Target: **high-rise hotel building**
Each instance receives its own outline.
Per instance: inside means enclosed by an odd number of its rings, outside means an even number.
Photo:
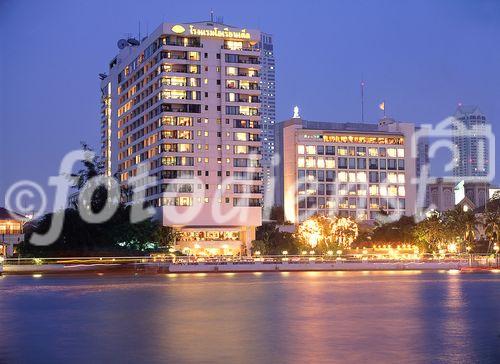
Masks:
[[[264,208],[268,211],[275,203],[275,193],[273,156],[275,156],[275,134],[274,136],[276,116],[275,101],[276,94],[275,63],[273,39],[272,35],[262,32],[259,46],[261,53],[261,112],[262,134],[262,157]]]
[[[261,225],[262,181],[261,152],[262,148],[261,105],[261,47],[269,48],[269,43],[259,31],[234,27],[214,22],[203,22],[178,24],[164,23],[140,42],[133,39],[119,41],[119,54],[110,62],[108,75],[102,75],[102,148],[108,175],[118,174],[121,184],[129,184],[131,179],[141,174],[139,166],[145,163],[157,181],[145,191],[145,203],[157,208],[159,217],[164,225],[173,226],[181,232],[178,243],[181,250],[229,254],[247,250],[251,241],[255,238],[255,227]],[[266,94],[274,93],[274,76],[271,89],[266,78]],[[270,121],[274,114],[266,113],[266,121]]]
[[[279,124],[276,135],[279,139],[278,148],[283,161],[280,165],[277,174],[281,176],[277,194],[281,194],[285,215],[285,219],[293,223],[298,223],[317,213],[322,214],[349,217],[362,221],[372,222],[382,210],[389,214],[413,215],[415,209],[416,193],[416,186],[413,182],[416,170],[416,158],[412,156],[411,140],[415,130],[414,124],[408,123],[398,123],[390,119],[384,119],[378,124],[352,123],[335,123],[308,121],[297,117]]]
[[[489,172],[490,157],[488,133],[488,123],[487,119],[478,106],[473,106],[459,105],[454,115],[460,126],[453,125],[452,141],[457,148],[459,153],[457,160],[455,160],[455,166],[453,170],[453,175],[458,178],[469,177],[484,177],[488,176]],[[469,134],[463,131],[475,131]]]

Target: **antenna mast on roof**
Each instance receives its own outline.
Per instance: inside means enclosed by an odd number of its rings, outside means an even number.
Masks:
[[[365,82],[362,74],[360,86],[361,86],[361,120],[364,124],[364,92]]]

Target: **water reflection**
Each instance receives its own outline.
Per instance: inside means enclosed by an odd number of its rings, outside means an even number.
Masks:
[[[234,274],[172,274],[153,276],[43,276],[39,278],[24,276],[8,276],[0,280],[0,362],[105,362],[232,362],[236,363],[259,362],[270,363],[339,362],[489,362],[500,356],[500,335],[498,304],[500,297],[500,274],[461,274],[410,272],[365,272],[250,273]]]

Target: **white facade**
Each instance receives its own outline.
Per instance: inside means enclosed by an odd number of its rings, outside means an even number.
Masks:
[[[409,123],[397,123],[388,125],[310,122],[296,118],[285,122],[283,126],[281,140],[283,163],[283,196],[285,219],[293,223],[298,223],[317,213],[352,217],[360,221],[373,221],[381,209],[390,214],[412,215],[415,211],[416,195],[416,186],[412,182],[415,176],[415,158],[411,157],[411,141],[414,131],[414,125]]]
[[[102,80],[102,152],[106,159],[107,174],[118,175],[122,184],[130,184],[134,177],[141,174],[140,165],[149,169],[156,182],[145,190],[145,203],[157,208],[163,224],[176,227],[181,231],[180,249],[201,250],[229,254],[239,252],[242,245],[248,247],[255,234],[255,227],[261,225],[262,178],[261,155],[261,92],[260,88],[261,52],[258,46],[262,34],[258,31],[232,27],[210,21],[184,24],[163,23],[151,34],[140,42],[125,42],[117,57],[110,62],[109,74]]]

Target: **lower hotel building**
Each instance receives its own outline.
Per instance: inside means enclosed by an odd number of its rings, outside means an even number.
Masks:
[[[361,222],[372,223],[382,210],[389,214],[397,214],[410,215],[414,213],[416,198],[416,186],[413,182],[416,169],[416,159],[412,155],[411,143],[415,128],[412,123],[398,123],[389,118],[383,119],[378,124],[314,122],[295,117],[278,125],[277,130],[278,148],[282,157],[282,161],[276,174],[280,176],[277,192],[281,196],[285,214],[285,219],[293,223],[298,223],[317,213],[328,215],[351,217]]]
[[[108,74],[101,74],[102,107],[101,118],[102,153],[106,162],[106,172],[109,176],[118,175],[121,185],[130,185],[132,180],[141,175],[141,165],[146,165],[157,181],[146,189],[144,198],[147,205],[155,207],[160,221],[167,226],[172,226],[180,232],[177,249],[191,253],[232,254],[248,252],[251,242],[255,237],[255,229],[262,223],[261,110],[261,91],[260,80],[262,57],[273,55],[269,52],[263,54],[259,48],[261,31],[235,27],[211,21],[191,23],[163,23],[144,39],[123,39],[118,42],[119,54],[110,61]]]

